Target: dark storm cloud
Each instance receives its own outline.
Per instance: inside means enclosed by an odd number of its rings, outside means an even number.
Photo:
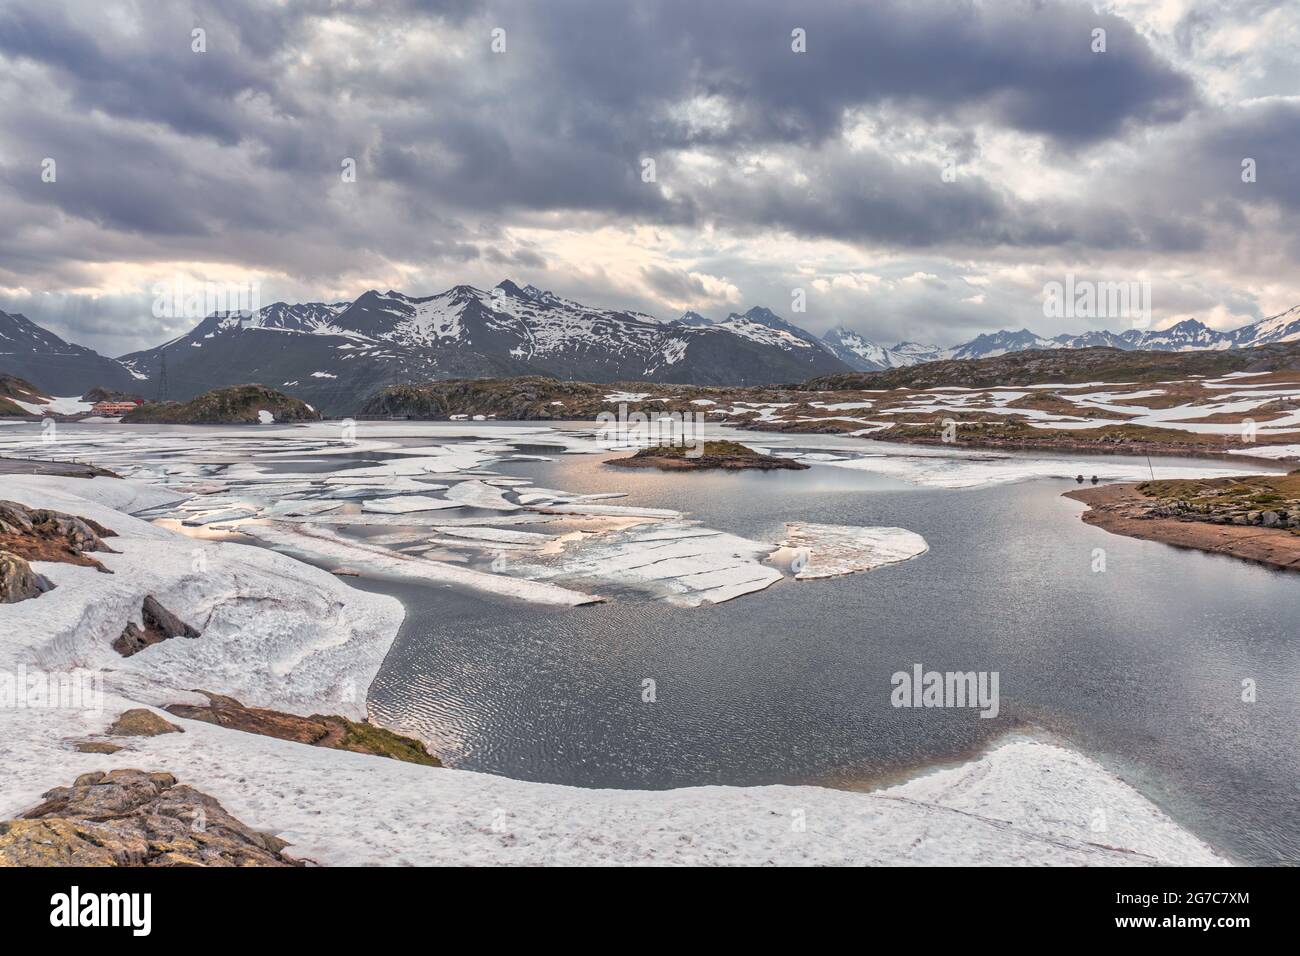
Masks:
[[[570,90],[591,90],[597,107],[607,110],[603,130],[641,123],[646,112],[693,92],[723,94],[741,107],[738,125],[715,141],[815,141],[838,131],[846,108],[883,103],[900,104],[922,117],[969,115],[1078,145],[1114,135],[1128,122],[1160,122],[1180,118],[1197,100],[1188,76],[1161,61],[1127,21],[1078,4],[1043,2],[970,3],[957,1],[864,3],[835,0],[799,7],[777,0],[702,3],[684,0],[635,5],[555,0],[519,41],[536,42],[547,52],[547,64]],[[1107,31],[1107,52],[1095,54],[1090,47],[1093,28]],[[807,53],[791,53],[791,30],[806,30]]]
[[[1289,103],[1221,115],[1207,105],[1183,66],[1168,63],[1129,21],[1073,0],[820,2],[801,6],[778,0],[547,1],[379,0],[196,0],[163,4],[92,0],[46,3],[0,0],[0,216],[0,285],[51,292],[81,284],[96,263],[190,261],[231,263],[337,287],[401,262],[456,281],[467,264],[542,273],[558,292],[609,291],[617,306],[617,284],[599,262],[584,263],[584,275],[557,275],[554,256],[508,235],[513,230],[659,226],[748,237],[782,234],[900,250],[1037,250],[1196,252],[1226,226],[1244,227],[1248,209],[1295,209],[1300,132]],[[1042,147],[1040,161],[1073,171],[1101,152],[1172,131],[1141,158],[1108,165],[1078,196],[1030,201],[978,169],[987,137],[1010,132]],[[676,303],[704,290],[692,272],[650,265],[640,272],[646,290]],[[914,132],[904,151],[894,139],[848,143],[846,134],[861,115]],[[1187,49],[1229,12],[1219,4],[1201,22],[1189,13],[1179,28]],[[1239,153],[1260,159],[1260,181],[1250,194],[1232,180]],[[41,183],[38,166],[45,156],[58,160],[58,184]],[[939,178],[943,155],[964,164],[956,183]],[[191,29],[206,29],[207,54],[191,52]],[[356,159],[357,182],[340,182],[340,161]],[[490,51],[490,30],[506,30],[507,53]],[[791,52],[791,29],[806,30],[807,53]],[[1096,28],[1106,30],[1106,53],[1090,49]],[[642,160],[656,161],[655,182],[642,180]],[[65,302],[58,313],[72,324],[81,314]],[[1158,163],[1200,165],[1161,175]],[[761,283],[741,269],[728,281]]]
[[[1045,3],[999,5],[829,2],[795,14],[786,3],[735,0],[705,4],[673,0],[637,5],[559,0],[548,4],[496,4],[478,17],[475,42],[447,33],[461,58],[459,74],[444,62],[392,73],[383,68],[388,48],[417,27],[453,27],[473,11],[469,4],[198,3],[151,6],[147,17],[137,8],[132,30],[111,29],[91,5],[9,5],[0,14],[0,53],[45,66],[74,109],[163,125],[176,134],[238,145],[271,171],[320,174],[334,155],[368,155],[374,173],[399,184],[443,191],[443,201],[474,209],[589,209],[675,222],[693,221],[690,199],[667,200],[639,180],[641,157],[686,145],[726,147],[771,143],[814,145],[839,131],[846,109],[890,102],[918,116],[989,120],[1074,145],[1116,134],[1125,124],[1171,120],[1195,100],[1188,78],[1158,60],[1126,22],[1076,5]],[[326,13],[366,26],[351,66],[317,56],[309,69],[298,62],[309,50],[310,28]],[[699,95],[724,97],[728,116],[723,129],[693,129],[672,110]],[[510,47],[503,57],[489,52],[486,32],[495,23],[506,29]],[[1101,56],[1088,49],[1093,26],[1107,28],[1109,51]],[[208,54],[190,52],[190,30],[197,25],[207,30]],[[808,31],[808,53],[790,52],[790,32],[795,25]],[[102,158],[115,166],[132,158],[108,145]],[[346,100],[351,128],[333,107]],[[906,223],[881,235],[907,235]]]

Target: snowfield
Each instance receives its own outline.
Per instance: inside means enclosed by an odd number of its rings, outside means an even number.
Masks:
[[[590,790],[520,781],[296,744],[171,717],[186,733],[116,740],[127,748],[111,756],[75,752],[70,743],[101,733],[123,709],[194,701],[193,687],[229,694],[247,703],[299,713],[364,714],[367,690],[397,632],[404,613],[395,599],[354,589],[324,571],[260,547],[190,538],[114,509],[133,506],[159,490],[148,485],[128,489],[111,480],[23,478],[5,484],[5,497],[89,517],[119,532],[107,542],[121,554],[96,554],[114,574],[61,564],[36,563],[58,587],[42,597],[0,607],[0,674],[90,668],[103,676],[103,707],[86,712],[68,707],[0,707],[0,756],[6,771],[0,793],[0,819],[37,804],[42,792],[89,771],[128,767],[165,771],[219,799],[240,821],[290,841],[290,854],[331,865],[412,864],[1045,864],[1062,865],[1223,864],[1224,860],[1110,772],[1075,752],[1037,740],[1014,738],[973,761],[867,794],[807,786],[707,787],[662,791]],[[109,647],[149,594],[203,633],[198,639],[175,638],[124,659]],[[663,528],[645,547],[710,538],[708,529]],[[920,546],[891,536],[894,556]],[[862,542],[839,540],[842,558]],[[462,528],[443,517],[439,532]]]

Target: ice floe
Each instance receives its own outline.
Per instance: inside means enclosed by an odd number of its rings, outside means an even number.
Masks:
[[[419,495],[405,495],[390,498],[366,500],[362,504],[362,511],[382,514],[402,514],[450,509],[462,507],[461,502]]]
[[[467,480],[453,486],[445,493],[449,500],[466,506],[507,512],[520,510],[520,505],[506,499],[501,489],[479,480]]]
[[[239,521],[254,517],[259,513],[257,509],[249,508],[231,508],[217,511],[203,512],[184,518],[181,523],[186,526],[195,527],[209,525],[221,522],[230,522]]]
[[[786,524],[786,535],[781,546],[796,550],[791,569],[798,580],[806,580],[850,574],[908,560],[927,552],[930,547],[920,534],[901,528],[848,526],[790,522]]]
[[[471,527],[438,525],[434,528],[440,534],[478,541],[535,544],[545,544],[555,540],[556,536],[547,534],[485,527]]]
[[[647,590],[682,606],[698,606],[705,603],[720,603],[770,586],[784,576],[777,568],[759,562],[774,550],[772,545],[720,532],[701,534],[694,527],[652,527],[647,532],[639,527],[599,536],[547,563],[510,566],[511,572],[535,578],[586,579]]]
[[[272,523],[244,526],[245,533],[273,547],[309,557],[313,560],[336,563],[378,574],[427,583],[450,584],[539,604],[574,606],[602,600],[598,595],[583,593],[544,582],[479,571],[395,551],[357,539],[346,538],[329,529],[308,524],[286,525]]]

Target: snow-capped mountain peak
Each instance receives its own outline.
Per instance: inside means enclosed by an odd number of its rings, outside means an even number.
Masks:
[[[1062,348],[1061,344],[1051,340],[1042,338],[1028,329],[1023,328],[1019,330],[1003,330],[993,333],[984,333],[968,342],[947,351],[943,357],[953,359],[971,359],[998,356],[1012,352],[1033,349],[1049,349]]]
[[[460,377],[547,375],[590,381],[646,380],[704,384],[770,384],[846,370],[846,366],[816,344],[816,338],[765,309],[713,326],[665,322],[642,312],[591,307],[530,285],[521,287],[508,278],[489,290],[461,284],[435,295],[415,297],[393,290],[369,290],[350,303],[289,305],[276,303],[250,315],[215,315],[203,320],[191,332],[157,348],[123,357],[141,375],[155,376],[165,356],[172,397],[203,391],[216,385],[258,380],[294,394],[318,407],[349,410],[382,385]],[[268,335],[270,331],[298,333],[293,335]]]
[[[725,320],[713,324],[712,328],[726,331],[754,341],[788,350],[797,349],[811,349],[819,351],[832,352],[825,344],[811,333],[787,321],[767,308],[755,306],[742,314],[732,312]]]
[[[1300,304],[1286,311],[1235,330],[1227,334],[1232,343],[1232,347],[1245,347],[1280,342],[1300,341]]]
[[[872,371],[908,366],[935,359],[942,351],[936,346],[923,345],[913,342],[900,342],[892,346],[879,344],[866,338],[856,331],[842,326],[838,326],[827,332],[822,342],[838,357],[857,370]]]

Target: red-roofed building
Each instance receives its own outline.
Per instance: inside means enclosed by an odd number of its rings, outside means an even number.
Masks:
[[[123,415],[135,409],[141,403],[133,401],[102,401],[93,405],[91,411],[94,415],[117,416]]]

